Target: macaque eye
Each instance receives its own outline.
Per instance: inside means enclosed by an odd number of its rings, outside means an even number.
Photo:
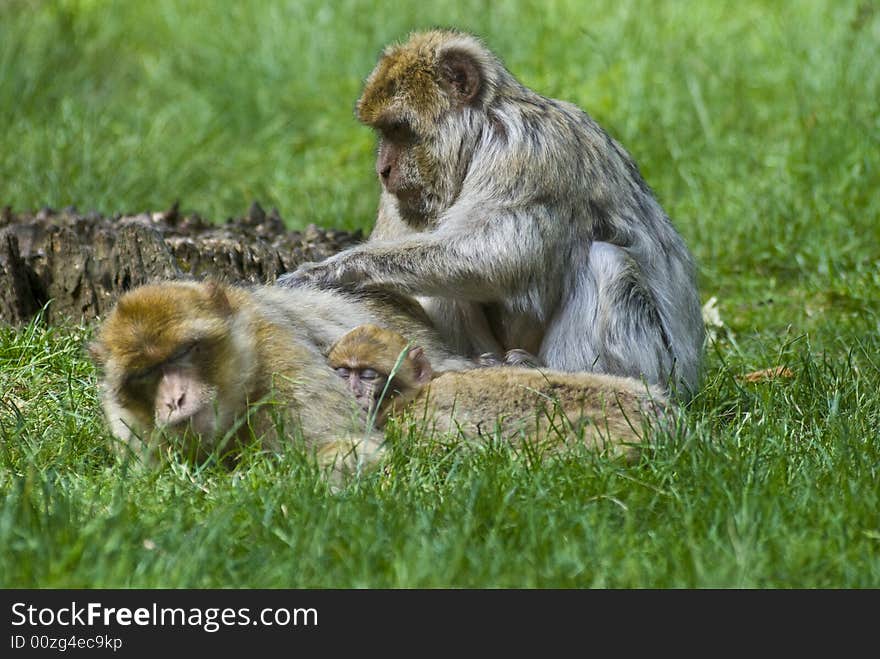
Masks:
[[[415,133],[407,122],[393,122],[380,127],[381,132],[385,138],[394,143],[407,143],[415,141],[416,137]]]
[[[158,366],[154,366],[131,374],[125,379],[127,383],[134,386],[145,386],[156,380],[159,370]]]
[[[172,356],[168,361],[172,362],[180,360],[190,356],[197,355],[203,349],[203,341],[195,340],[184,345],[176,352]]]
[[[366,368],[361,371],[360,376],[361,379],[367,381],[371,381],[376,379],[380,376],[378,372],[370,368]]]
[[[338,376],[347,379],[350,375],[350,369],[343,367],[339,367],[334,370]]]

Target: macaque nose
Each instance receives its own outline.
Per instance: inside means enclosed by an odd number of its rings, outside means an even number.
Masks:
[[[166,404],[169,409],[169,412],[172,413],[176,411],[181,409],[185,404],[186,400],[186,392],[182,392],[178,398],[173,398]]]
[[[170,427],[190,422],[205,406],[209,397],[203,384],[196,375],[176,368],[169,367],[165,371],[160,381],[156,392],[155,407],[155,414],[157,426],[164,427]]]

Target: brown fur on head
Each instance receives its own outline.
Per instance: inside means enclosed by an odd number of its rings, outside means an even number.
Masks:
[[[481,41],[472,35],[452,30],[432,30],[411,34],[407,42],[387,47],[366,82],[361,96],[357,103],[357,116],[362,123],[378,128],[386,121],[404,118],[414,123],[418,132],[427,132],[442,113],[463,105],[471,104],[486,106],[496,83],[497,60]]]
[[[349,388],[363,408],[369,411],[376,409],[378,422],[381,423],[391,406],[400,407],[411,401],[430,380],[433,374],[430,365],[421,347],[412,347],[401,334],[373,325],[362,325],[347,333],[333,345],[328,355],[328,364],[345,380]]]
[[[217,283],[201,284],[185,282],[146,285],[125,293],[100,328],[97,340],[88,346],[91,356],[100,365],[118,367],[128,372],[142,370],[171,357],[171,351],[196,339],[222,336],[228,333],[231,309],[223,287]]]

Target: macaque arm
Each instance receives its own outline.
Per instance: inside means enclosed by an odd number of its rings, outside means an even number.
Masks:
[[[294,286],[305,283],[328,285],[353,283],[363,286],[375,286],[389,288],[414,295],[436,296],[453,295],[458,299],[479,302],[488,302],[506,297],[527,284],[531,274],[546,266],[544,250],[536,250],[535,245],[544,245],[539,218],[531,211],[506,211],[491,215],[478,222],[449,222],[434,231],[411,235],[401,239],[374,241],[347,250],[319,263],[302,265],[298,270],[278,280],[281,285]]]

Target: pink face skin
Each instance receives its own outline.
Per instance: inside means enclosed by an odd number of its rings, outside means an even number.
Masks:
[[[379,423],[383,422],[392,401],[397,406],[408,404],[433,377],[433,372],[421,346],[409,349],[404,369],[393,377],[389,374],[364,365],[348,365],[334,368],[337,375],[342,378],[362,409],[370,413],[381,403],[377,417]],[[384,393],[385,397],[380,401]]]
[[[215,420],[211,402],[217,393],[192,374],[189,369],[174,365],[170,365],[163,368],[157,385],[155,403],[155,427],[176,431],[191,430],[199,435],[210,436],[214,430]]]
[[[354,396],[359,405],[366,411],[370,411],[378,398],[384,390],[389,377],[371,368],[359,368],[339,367],[335,369],[336,374],[345,380],[347,386]]]

